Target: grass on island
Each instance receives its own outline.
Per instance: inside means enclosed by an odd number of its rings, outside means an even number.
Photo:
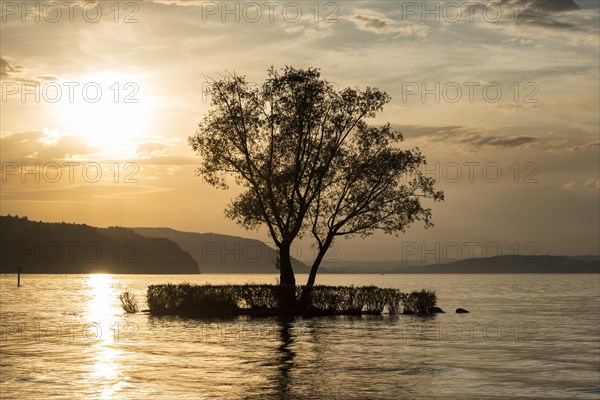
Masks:
[[[255,284],[233,285],[196,285],[184,283],[182,284],[172,284],[152,285],[148,287],[147,298],[150,313],[162,315],[204,315],[208,316],[231,315],[275,315],[288,314],[311,315],[338,315],[381,314],[385,312],[390,314],[407,313],[427,314],[433,312],[437,299],[436,292],[427,290],[416,291],[404,293],[396,289],[367,286],[313,286],[304,305],[293,308],[281,308],[279,300],[283,297],[283,292],[286,288],[279,285],[259,285]],[[301,298],[304,286],[296,286],[296,300]]]

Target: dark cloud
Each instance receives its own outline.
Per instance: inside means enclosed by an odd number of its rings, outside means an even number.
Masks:
[[[379,34],[390,34],[397,38],[405,38],[410,37],[423,39],[427,37],[431,28],[423,24],[400,24],[390,19],[385,18],[385,14],[377,10],[363,9],[355,9],[353,14],[343,18],[352,22],[359,30]]]
[[[515,13],[515,16],[521,24],[533,25],[549,29],[590,32],[589,28],[583,27],[574,23],[556,20],[555,15],[561,12],[582,10],[575,0],[495,0],[495,4],[498,4],[511,10],[508,14]],[[480,3],[479,7],[482,7]]]
[[[407,137],[413,138],[414,137],[425,137],[437,139],[442,139],[452,137],[462,136],[466,135],[473,132],[464,126],[442,126],[438,127],[409,125],[403,126],[397,125],[393,125],[393,128],[399,130]]]
[[[518,147],[536,143],[540,140],[532,136],[521,135],[509,136],[496,135],[479,132],[471,128],[463,126],[443,126],[439,127],[417,126],[394,126],[394,128],[400,130],[408,138],[426,138],[432,141],[447,141],[470,146],[468,147],[479,148],[485,146],[509,148],[510,147]]]
[[[541,134],[536,136],[520,134],[505,134],[498,130],[491,132],[485,132],[464,126],[443,126],[437,127],[408,125],[404,126],[398,125],[392,125],[393,128],[401,131],[406,139],[423,139],[431,142],[455,144],[461,146],[465,146],[473,151],[476,151],[484,147],[507,148],[516,148],[529,146],[533,146],[543,151],[554,152],[570,152],[579,151],[598,152],[600,142],[596,141],[584,143],[578,143],[566,137],[573,136],[564,134],[563,137],[545,137]]]
[[[535,18],[535,24],[545,28],[554,29],[570,30],[574,30],[585,31],[583,28],[573,23],[564,22],[558,21],[552,18],[545,16],[540,16]]]
[[[509,6],[513,7],[518,6],[522,9],[528,6],[533,6],[532,11],[536,8],[541,11],[548,12],[556,12],[577,10],[581,9],[579,5],[573,0],[499,0],[500,4]]]
[[[459,142],[463,143],[468,144],[475,147],[487,146],[502,147],[518,147],[529,144],[538,142],[538,139],[530,136],[519,136],[503,137],[495,136],[475,135],[471,135],[459,140]]]
[[[362,24],[365,28],[369,28],[375,30],[381,30],[385,29],[388,25],[389,24],[385,21],[374,17],[359,15],[358,15],[354,18],[362,22]]]

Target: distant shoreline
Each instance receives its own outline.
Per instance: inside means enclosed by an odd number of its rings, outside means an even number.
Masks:
[[[0,273],[16,273],[19,266],[23,267],[23,274],[88,274],[92,273],[180,275],[213,274],[278,274],[274,265],[278,251],[257,240],[218,234],[194,233],[182,232],[167,228],[97,228],[81,224],[51,223],[29,220],[25,217],[0,216],[2,258],[0,265]],[[600,255],[565,256],[513,254],[482,258],[472,258],[461,260],[444,259],[440,253],[433,257],[416,259],[343,261],[325,260],[318,274],[480,274],[563,274],[600,273]],[[311,260],[291,259],[295,274],[307,274],[310,270]],[[438,263],[426,265],[432,259]],[[410,258],[407,253],[398,254]]]

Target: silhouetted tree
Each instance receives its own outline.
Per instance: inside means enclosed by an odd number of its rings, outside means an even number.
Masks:
[[[357,235],[364,238],[379,230],[389,234],[398,234],[405,231],[406,227],[416,220],[423,220],[426,228],[431,226],[431,210],[422,206],[421,199],[428,198],[438,201],[443,200],[443,192],[434,190],[435,179],[424,175],[421,168],[426,162],[425,158],[418,149],[402,149],[398,146],[403,140],[402,134],[391,129],[389,124],[381,127],[374,127],[361,123],[356,128],[354,133],[344,144],[338,153],[332,168],[333,173],[330,179],[315,198],[307,215],[307,219],[318,251],[312,266],[301,300],[306,301],[311,288],[314,284],[318,269],[325,255],[337,236],[351,237]]]
[[[390,99],[388,95],[376,88],[337,90],[321,77],[317,68],[299,69],[287,67],[282,70],[268,69],[268,79],[261,85],[252,85],[243,77],[232,75],[212,82],[209,89],[212,107],[188,142],[202,156],[198,172],[213,186],[227,189],[228,185],[222,178],[224,172],[233,172],[237,182],[246,189],[229,204],[225,215],[249,229],[265,224],[279,252],[280,284],[296,285],[289,251],[292,243],[302,233],[312,232],[324,255],[333,240],[328,237],[349,234],[367,235],[376,229],[392,232],[402,230],[411,221],[422,218],[429,224],[429,210],[420,207],[419,196],[442,198],[432,190],[433,181],[422,176],[401,187],[396,177],[388,176],[401,172],[412,173],[424,160],[418,151],[397,151],[391,146],[402,138],[387,127],[371,128],[363,120],[374,116]],[[380,207],[382,212],[376,213],[374,207]]]

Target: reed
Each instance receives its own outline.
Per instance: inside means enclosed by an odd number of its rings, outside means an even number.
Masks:
[[[126,291],[119,296],[120,300],[123,308],[126,313],[134,313],[138,312],[139,309],[137,301],[134,294],[132,292]]]

